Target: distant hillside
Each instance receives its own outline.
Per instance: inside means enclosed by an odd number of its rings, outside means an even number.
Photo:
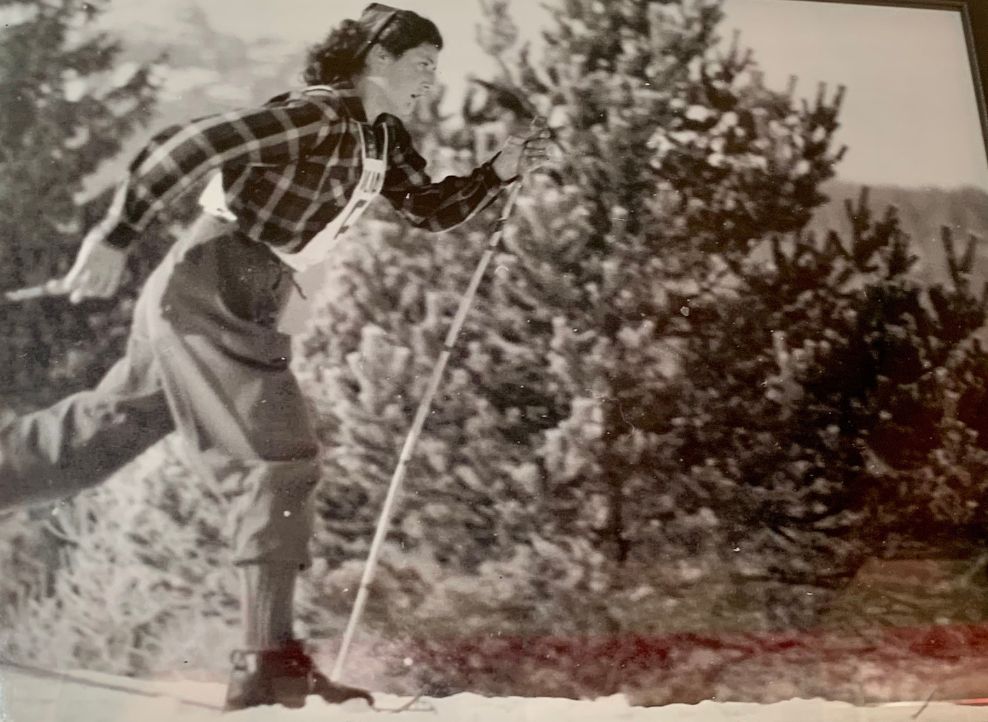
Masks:
[[[89,180],[87,186],[95,191],[110,185],[154,133],[171,124],[218,112],[256,105],[281,92],[300,85],[306,49],[277,38],[244,40],[213,26],[208,17],[195,2],[178,3],[166,28],[135,22],[124,28],[108,28],[109,32],[119,34],[123,42],[119,63],[121,67],[159,61],[156,74],[161,83],[155,115],[147,127],[129,139],[119,157],[105,166]]]
[[[245,40],[213,25],[208,15],[193,1],[178,4],[170,19],[173,27],[165,29],[149,25],[132,25],[119,31],[124,42],[121,62],[149,62],[166,55],[162,72],[164,87],[160,96],[161,122],[167,123],[217,111],[258,103],[292,85],[300,84],[305,48],[276,37]]]
[[[966,187],[951,189],[937,188],[913,188],[890,186],[870,186],[869,205],[874,217],[882,217],[889,205],[897,207],[903,229],[913,239],[913,252],[919,259],[914,271],[916,276],[927,281],[945,281],[948,277],[946,259],[941,238],[941,226],[952,228],[956,247],[960,250],[964,248],[970,233],[979,237],[974,276],[978,279],[988,281],[988,193],[978,188]],[[856,205],[862,188],[861,184],[844,181],[834,181],[824,185],[823,191],[831,200],[818,210],[810,226],[819,233],[834,229],[844,240],[850,237],[850,224],[844,202],[849,199]]]

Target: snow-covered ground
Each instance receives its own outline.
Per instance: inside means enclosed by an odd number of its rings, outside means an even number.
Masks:
[[[0,671],[0,722],[193,722],[211,720],[285,722],[360,722],[382,717],[360,701],[333,707],[313,698],[302,710],[266,707],[226,715],[208,707],[222,704],[223,686],[212,683],[144,682],[93,673],[75,673],[72,679],[46,678],[3,667]],[[672,705],[656,708],[631,707],[622,695],[590,701],[538,698],[487,698],[470,694],[460,694],[445,698],[420,700],[416,709],[382,716],[386,719],[429,722],[783,722],[907,722],[917,719],[932,722],[986,722],[988,709],[939,703],[886,705],[881,707],[856,707],[847,703],[818,700],[793,700],[769,705],[705,702],[694,705]],[[383,708],[396,708],[408,700],[379,694],[378,705]]]

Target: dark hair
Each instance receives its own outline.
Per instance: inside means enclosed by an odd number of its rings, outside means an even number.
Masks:
[[[331,32],[323,42],[310,48],[307,59],[307,65],[303,75],[304,82],[311,85],[322,84],[349,78],[357,74],[363,69],[367,53],[373,45],[379,44],[393,56],[400,56],[406,51],[426,43],[433,45],[440,50],[443,46],[442,36],[433,22],[411,11],[392,8],[373,2],[364,11],[359,20],[345,20]]]

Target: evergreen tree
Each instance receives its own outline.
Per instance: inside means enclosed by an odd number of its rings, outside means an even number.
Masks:
[[[10,20],[0,31],[0,225],[0,288],[7,290],[41,283],[68,271],[83,235],[98,218],[108,200],[106,192],[94,195],[88,181],[103,162],[115,156],[128,136],[150,117],[154,98],[149,66],[116,66],[120,44],[94,29],[94,22],[106,5],[105,1],[59,0],[3,0],[0,10]],[[75,307],[59,299],[4,306],[0,320],[0,332],[6,340],[0,355],[0,398],[3,404],[27,409],[94,383],[124,346],[128,311],[134,296],[134,283],[129,283],[120,297],[111,301],[92,301]],[[135,257],[131,267],[139,273],[149,261]]]
[[[717,616],[731,624],[746,619],[737,603],[754,600],[752,624],[810,623],[826,588],[845,580],[866,548],[874,550],[888,524],[875,524],[879,518],[909,519],[888,489],[910,488],[913,503],[927,508],[935,499],[876,471],[870,457],[910,457],[902,449],[916,450],[910,467],[938,478],[938,496],[950,482],[941,470],[948,448],[944,397],[950,365],[981,351],[963,344],[983,322],[983,304],[970,290],[971,253],[947,283],[925,287],[909,281],[909,244],[893,211],[873,221],[865,199],[848,209],[854,231],[847,241],[832,234],[820,243],[803,232],[843,151],[831,148],[844,89],[830,99],[822,86],[814,102],[797,101],[793,84],[782,94],[765,89],[751,53],[713,50],[719,3],[691,2],[608,4],[573,2],[561,9],[544,74],[525,67],[519,80],[564,118],[571,166],[561,172],[584,194],[571,208],[591,210],[578,264],[553,268],[555,277],[571,271],[570,296],[555,309],[550,379],[566,384],[572,417],[547,434],[543,448],[554,506],[571,491],[567,508],[597,511],[596,529],[585,513],[580,534],[595,534],[614,569],[615,595],[644,592],[628,583],[680,565],[689,580],[703,560],[712,565],[703,588],[726,573],[731,581]],[[786,343],[796,343],[811,376],[781,377],[773,366],[788,357]],[[615,599],[618,626],[642,624],[641,603],[623,612]],[[968,482],[964,501],[980,509],[980,488]],[[775,384],[798,380],[795,403]],[[542,243],[562,237],[541,219]],[[960,468],[979,469],[979,454],[967,454]],[[661,603],[680,583],[666,578]],[[813,353],[819,344],[843,353]]]
[[[791,94],[764,89],[752,57],[735,46],[725,53],[715,53],[715,30],[721,19],[718,3],[700,2],[602,4],[566,2],[557,15],[558,29],[548,36],[547,63],[523,66],[516,83],[556,120],[566,153],[562,187],[533,197],[527,236],[516,250],[520,272],[511,294],[525,293],[541,324],[549,370],[546,389],[556,422],[533,451],[543,462],[546,524],[559,536],[592,539],[608,582],[610,627],[618,629],[650,623],[640,598],[658,589],[653,601],[663,605],[672,591],[733,566],[736,542],[722,515],[732,471],[717,464],[724,448],[712,432],[744,433],[743,405],[719,419],[710,403],[725,391],[722,380],[740,372],[757,385],[744,356],[764,352],[766,338],[711,330],[703,308],[726,303],[738,279],[737,267],[761,238],[800,229],[821,199],[815,185],[829,177],[840,154],[829,149],[841,96],[801,108]],[[693,386],[689,354],[705,330],[724,344],[727,367],[710,365],[720,384]]]

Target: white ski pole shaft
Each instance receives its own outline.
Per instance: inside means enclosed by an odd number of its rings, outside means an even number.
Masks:
[[[494,227],[490,240],[461,301],[444,343],[444,347],[434,368],[424,396],[421,400],[392,477],[351,614],[331,676],[334,681],[340,680],[353,638],[364,609],[393,513],[394,506],[410,459],[428,414],[457,337],[468,313],[485,272],[501,239],[505,225],[512,211],[522,184],[520,178],[514,185],[502,212]]]
[[[65,294],[52,291],[50,282],[44,284],[13,290],[7,291],[2,294],[2,301],[10,303],[17,303],[49,297],[61,296]]]

